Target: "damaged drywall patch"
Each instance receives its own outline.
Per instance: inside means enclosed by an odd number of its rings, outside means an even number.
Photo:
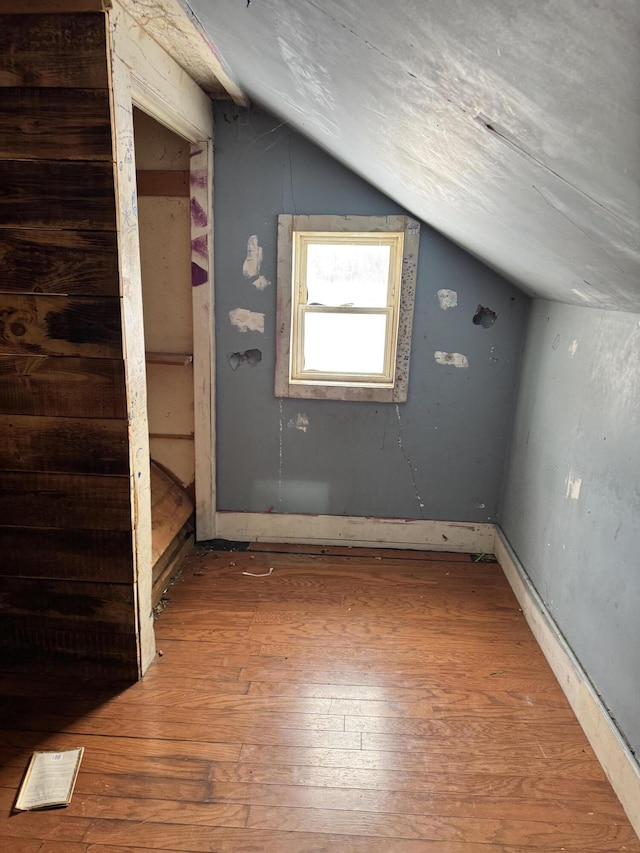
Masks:
[[[252,282],[258,290],[262,291],[272,283],[262,275],[261,275]]]
[[[468,368],[469,366],[468,358],[464,355],[456,352],[450,353],[449,352],[435,351],[434,358],[437,363],[443,365],[453,366],[457,368]]]
[[[252,235],[248,238],[247,247],[247,253],[244,261],[242,270],[245,278],[252,278],[260,275],[260,268],[262,263],[263,253],[263,248],[259,245],[257,235]]]
[[[574,339],[570,345],[568,349],[571,358],[573,358],[578,348],[578,343],[579,345],[578,339]]]
[[[261,291],[268,287],[271,283],[265,276],[260,274],[260,271],[263,259],[263,249],[259,244],[257,235],[252,235],[248,238],[247,245],[247,252],[242,269],[244,277],[248,279],[253,279],[252,283],[256,288]]]
[[[575,500],[579,500],[582,479],[574,476],[573,472],[570,472],[567,478],[566,485],[566,497]]]
[[[309,426],[309,419],[306,414],[302,413],[298,413],[295,418],[290,419],[287,424],[288,428],[298,430],[306,433]]]
[[[229,312],[229,318],[231,323],[242,332],[253,331],[264,333],[264,313],[253,312],[248,309],[240,308],[236,308]]]
[[[489,328],[494,324],[497,319],[497,314],[492,310],[479,304],[473,317],[472,321],[474,325],[477,325],[483,328]]]
[[[437,291],[437,295],[440,306],[442,310],[447,310],[456,307],[458,303],[457,298],[457,292],[449,289],[442,289]]]

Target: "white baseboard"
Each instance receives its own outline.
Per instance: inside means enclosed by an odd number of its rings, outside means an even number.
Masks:
[[[636,833],[640,836],[640,767],[589,680],[586,673],[573,653],[535,589],[501,529],[496,526],[493,551],[501,566],[511,586],[534,636],[554,673],[594,751],[625,811]]]
[[[216,537],[238,541],[286,542],[292,544],[347,545],[375,548],[407,548],[421,550],[438,550],[454,552],[493,553],[494,525],[468,523],[341,516],[237,512],[216,512]]]

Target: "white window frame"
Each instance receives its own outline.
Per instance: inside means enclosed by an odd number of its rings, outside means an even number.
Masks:
[[[280,397],[382,402],[405,402],[407,398],[412,325],[415,294],[420,224],[407,216],[314,216],[283,214],[278,217],[278,289],[275,394]],[[296,262],[299,258],[301,242],[307,237],[312,242],[341,242],[349,238],[372,237],[385,234],[402,236],[402,260],[399,281],[391,283],[387,308],[375,309],[374,313],[387,313],[387,353],[385,375],[313,374],[301,370],[302,337],[304,326],[302,315],[309,310],[324,310],[306,306],[306,281],[296,274]],[[369,309],[344,308],[350,314],[367,313]]]

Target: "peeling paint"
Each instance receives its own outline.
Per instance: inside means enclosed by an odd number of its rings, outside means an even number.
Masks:
[[[267,280],[262,274],[251,283],[259,290],[262,291],[267,287],[271,285],[271,281]]]
[[[251,235],[248,240],[247,245],[247,254],[243,264],[242,272],[245,278],[252,278],[259,275],[263,256],[263,249],[259,246],[257,235]]]
[[[575,477],[571,471],[567,477],[566,486],[566,497],[574,500],[578,500],[580,495],[581,483],[582,482],[581,478]]]
[[[264,333],[264,313],[253,312],[248,309],[242,308],[236,308],[229,312],[229,318],[232,324],[242,332],[253,331]]]
[[[306,433],[309,426],[309,419],[306,414],[302,413],[298,413],[295,419],[290,419],[287,424],[288,428],[292,429],[296,429],[305,433]]]
[[[578,348],[578,339],[574,339],[570,345],[568,349],[569,355],[573,358]]]
[[[457,368],[469,368],[469,363],[468,358],[464,355],[456,352],[452,353],[440,351],[435,351],[434,356],[435,361],[439,364],[453,366]]]
[[[456,307],[458,303],[457,298],[457,292],[449,289],[442,289],[437,291],[437,295],[441,309],[446,310]]]

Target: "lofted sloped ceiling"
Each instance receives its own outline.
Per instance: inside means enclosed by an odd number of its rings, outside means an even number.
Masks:
[[[229,75],[251,99],[306,135],[403,206],[507,277],[531,295],[582,305],[640,312],[639,216],[640,210],[640,2],[632,0],[307,0],[182,0],[206,32]]]

